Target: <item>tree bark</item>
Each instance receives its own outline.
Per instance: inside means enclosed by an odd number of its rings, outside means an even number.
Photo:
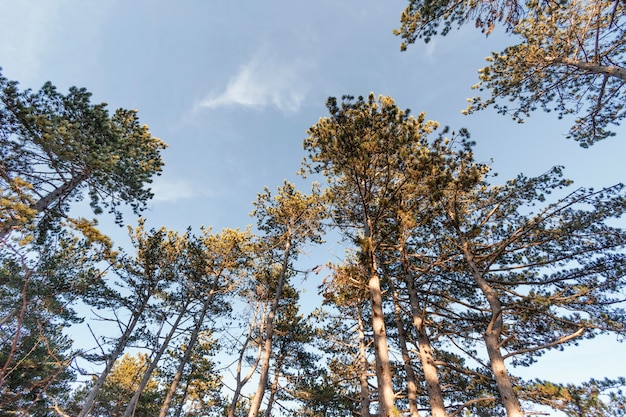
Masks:
[[[368,283],[372,313],[372,324],[374,345],[376,362],[376,370],[378,389],[378,397],[379,417],[391,417],[395,407],[394,404],[395,396],[393,391],[391,367],[389,360],[389,353],[384,316],[380,278],[377,272],[377,264],[374,253],[371,249],[371,238],[369,238],[370,242],[367,255],[370,262],[370,267]]]
[[[215,293],[215,289],[212,289],[203,304],[203,308],[193,330],[190,340],[177,368],[177,370],[171,383],[165,398],[158,417],[165,417],[183,374],[184,368],[188,362],[198,337],[208,309],[212,302]]]
[[[406,374],[407,386],[407,394],[409,405],[409,413],[410,417],[421,417],[417,406],[418,391],[417,388],[417,379],[412,364],[407,345],[404,327],[402,322],[401,309],[399,303],[398,294],[394,286],[393,291],[395,310],[395,318],[398,335],[398,342],[400,347]]]
[[[483,294],[486,298],[490,306],[491,314],[491,319],[483,335],[495,380],[499,392],[508,417],[524,417],[520,403],[515,392],[500,349],[499,342],[503,328],[502,306],[495,291],[484,278],[480,270],[476,264],[468,243],[459,230],[457,230],[461,239],[461,247],[465,258],[472,273],[474,279]]]
[[[359,366],[359,377],[360,393],[359,391],[361,417],[370,417],[370,393],[368,381],[369,366],[366,353],[366,346],[364,330],[364,325],[362,317],[362,310],[361,305],[357,303],[357,322],[358,328],[357,328],[359,343],[359,356],[358,360]]]
[[[96,380],[93,386],[83,404],[83,407],[77,417],[83,417],[87,416],[93,407],[99,391],[104,383],[114,364],[125,348],[143,312],[152,293],[151,290],[140,306],[138,310],[133,313],[130,323],[126,326],[125,330],[119,339],[112,353],[109,354],[105,362],[105,367]]]
[[[412,319],[417,334],[418,348],[420,355],[420,360],[425,377],[432,417],[447,417],[447,413],[444,405],[443,397],[429,337],[426,331],[425,326],[424,319],[421,312],[415,288],[413,288],[409,278],[407,285],[411,307]]]
[[[256,325],[257,316],[261,302],[257,302],[257,308],[255,312],[253,321],[250,325],[249,333],[240,351],[237,364],[236,385],[231,403],[229,407],[227,417],[234,417],[236,412],[237,404],[239,398],[243,387],[250,379],[258,366],[262,352],[262,346],[259,344],[255,361],[247,375],[242,380],[241,375],[242,366],[248,343],[252,340],[252,336],[253,330]],[[260,333],[262,334],[264,330],[262,322],[261,324]]]
[[[161,357],[166,350],[174,334],[178,329],[179,324],[187,310],[188,302],[183,307],[183,308],[178,315],[174,323],[171,327],[163,342],[159,348],[154,358],[152,358],[151,362],[143,376],[139,386],[127,406],[123,414],[123,417],[129,417],[134,414],[136,406],[139,400],[139,399],[148,383],[153,372],[156,368]]]
[[[442,393],[434,358],[433,357],[430,339],[426,331],[423,314],[423,310],[420,305],[419,297],[409,270],[407,255],[403,248],[401,254],[403,266],[403,276],[409,297],[409,302],[411,307],[412,321],[417,333],[418,348],[420,356],[420,360],[426,381],[426,385],[432,417],[447,417],[447,413],[445,407]]]
[[[621,79],[622,81],[626,81],[626,69],[616,66],[607,66],[589,62],[586,62],[569,58],[556,58],[549,61],[575,67],[581,70],[589,73],[606,75],[617,78]]]
[[[269,369],[269,364],[272,351],[273,329],[273,323],[278,309],[278,305],[281,298],[282,289],[284,284],[287,271],[289,258],[291,251],[291,239],[290,236],[287,240],[283,254],[283,259],[275,294],[271,307],[266,320],[265,338],[263,350],[263,358],[261,362],[261,367],[259,380],[257,389],[251,403],[248,417],[258,417],[260,408],[267,384]],[[291,234],[287,232],[288,237]]]
[[[264,413],[264,417],[271,417],[271,412],[274,405],[276,401],[276,396],[278,389],[279,377],[283,363],[283,355],[281,354],[277,360],[276,368],[274,374],[274,378],[271,384],[270,389],[270,395],[268,399],[266,409]]]

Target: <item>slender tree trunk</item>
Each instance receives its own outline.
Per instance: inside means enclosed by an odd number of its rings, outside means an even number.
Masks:
[[[100,390],[118,357],[119,357],[125,348],[152,294],[151,290],[143,301],[138,310],[133,313],[130,323],[126,327],[124,332],[118,340],[113,351],[108,356],[105,362],[105,367],[98,377],[84,402],[83,407],[77,417],[83,417],[87,416],[93,407],[97,396]]]
[[[418,391],[417,388],[417,380],[407,346],[407,344],[404,327],[402,322],[401,309],[399,303],[398,294],[395,287],[392,285],[393,294],[395,309],[395,318],[398,335],[398,341],[400,348],[406,374],[407,386],[407,394],[409,405],[409,415],[412,417],[421,417],[417,406]]]
[[[148,383],[153,372],[156,368],[161,357],[168,347],[173,335],[177,332],[179,324],[187,310],[189,302],[186,302],[183,306],[175,321],[172,325],[163,342],[160,346],[155,356],[151,361],[146,371],[145,371],[139,386],[127,406],[122,417],[128,417],[134,414],[136,406],[138,403],[139,399]]]
[[[251,402],[248,417],[258,417],[261,404],[267,385],[270,359],[272,351],[273,328],[273,324],[277,311],[287,271],[291,247],[291,238],[288,237],[286,245],[283,254],[283,262],[281,268],[274,298],[266,320],[265,331],[265,336],[259,381],[256,392]],[[287,236],[289,236],[290,232],[287,232]]]
[[[375,356],[378,398],[378,417],[389,417],[393,415],[395,407],[395,395],[393,389],[393,385],[391,367],[389,360],[389,350],[388,346],[384,314],[381,285],[378,270],[374,240],[372,235],[373,227],[371,220],[366,214],[363,220],[363,224],[364,240],[361,249],[363,253],[368,279],[368,287],[372,314],[371,318]],[[364,202],[364,213],[369,212]]]
[[[359,347],[359,360],[358,358],[359,365],[360,405],[361,417],[370,417],[370,393],[368,380],[369,368],[366,351],[366,345],[364,329],[364,325],[362,317],[362,311],[361,304],[357,303],[357,319]]]
[[[431,346],[430,339],[426,331],[424,321],[414,296],[410,296],[410,300],[414,325],[417,334],[418,348],[420,355],[420,360],[425,377],[427,390],[429,398],[429,402],[431,409],[431,415],[434,417],[447,417],[447,413],[444,406],[443,397]]]
[[[182,397],[179,403],[175,414],[173,414],[177,417],[181,417],[183,411],[184,403],[186,400],[188,394],[188,390],[190,385],[190,381],[188,378],[185,383],[185,386],[183,390]],[[193,369],[192,367],[192,371],[193,373]]]
[[[17,317],[17,321],[15,333],[7,359],[0,370],[0,387],[3,385],[13,358],[17,350],[21,333],[21,329],[28,304],[27,290],[32,272],[29,268],[25,268],[25,273],[23,286],[21,294],[21,306]]]
[[[275,375],[270,387],[270,394],[267,402],[267,406],[264,412],[264,417],[270,417],[273,406],[275,402],[275,396],[277,391],[278,385],[278,375]]]
[[[411,307],[412,321],[417,334],[418,348],[420,355],[420,360],[426,381],[426,385],[432,417],[447,417],[447,413],[445,407],[439,379],[433,355],[429,336],[425,328],[425,324],[423,314],[423,310],[420,305],[419,298],[413,280],[413,278],[409,271],[407,255],[402,248],[401,252],[403,267],[403,275],[409,297],[409,302]]]
[[[484,338],[492,369],[496,383],[499,392],[508,417],[523,417],[524,415],[514,389],[499,347],[499,338],[495,332],[489,330],[485,333]]]
[[[184,354],[180,361],[176,372],[168,390],[159,414],[159,417],[164,417],[166,415],[183,374],[184,368],[190,359],[193,348],[197,341],[207,311],[213,300],[215,289],[212,289],[204,303],[199,317],[196,323],[189,342]]]
[[[274,378],[271,384],[270,389],[270,395],[267,402],[267,407],[264,413],[264,417],[270,417],[272,409],[276,400],[276,394],[278,390],[278,384],[279,380],[278,379],[282,368],[284,356],[282,352],[276,360],[276,368],[274,374]]]
[[[236,385],[231,403],[229,407],[227,417],[234,417],[237,406],[237,403],[243,387],[250,379],[258,367],[262,352],[262,347],[260,343],[257,350],[257,354],[253,365],[246,376],[242,380],[241,376],[242,366],[247,346],[252,339],[253,330],[256,325],[259,310],[259,306],[263,303],[258,302],[252,323],[250,325],[249,333],[239,353],[239,356],[237,364]],[[264,330],[262,322],[259,333],[262,334]]]
[[[393,416],[395,395],[393,391],[391,367],[389,360],[389,353],[384,316],[380,278],[377,272],[377,264],[374,252],[371,249],[371,238],[369,238],[370,244],[367,254],[370,266],[368,286],[372,311],[372,324],[374,345],[376,362],[376,370],[378,389],[378,395],[379,417],[388,417]]]
[[[460,231],[457,231],[461,239],[461,245],[464,256],[469,266],[475,281],[490,305],[491,313],[491,318],[488,326],[483,335],[495,380],[499,392],[508,417],[524,417],[521,406],[514,389],[500,350],[499,342],[503,328],[502,306],[494,290],[484,278],[482,273],[476,264],[472,253],[469,248],[468,242],[462,235]]]

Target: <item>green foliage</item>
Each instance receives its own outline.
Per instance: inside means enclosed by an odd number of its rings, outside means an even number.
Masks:
[[[322,222],[326,216],[326,209],[324,205],[324,200],[317,186],[314,185],[311,195],[307,195],[295,189],[294,185],[285,181],[283,185],[279,187],[277,195],[273,196],[266,186],[263,193],[258,194],[257,199],[254,203],[255,208],[251,215],[257,219],[257,228],[265,234],[264,239],[269,245],[281,251],[288,240],[292,241],[291,246],[297,247],[307,242],[318,243],[322,242],[321,236],[323,232]]]
[[[364,322],[360,316],[363,310],[343,305],[338,311],[317,309],[313,316],[317,322],[317,336],[313,343],[319,351],[323,353],[324,363],[317,362],[317,367],[301,373],[296,385],[297,399],[303,406],[297,415],[316,417],[357,415],[360,407],[360,394],[359,377],[365,372],[372,372],[371,368],[363,371],[359,349],[364,342],[364,334],[359,335],[359,323]],[[366,305],[362,298],[353,297],[353,303]],[[369,398],[369,392],[364,394]]]
[[[610,126],[619,124],[626,116],[626,24],[626,7],[623,2],[612,0],[597,1],[571,1],[565,6],[554,6],[548,9],[534,4],[526,16],[512,31],[521,37],[522,42],[488,58],[489,65],[480,71],[480,82],[475,88],[492,91],[489,99],[473,98],[467,111],[471,112],[492,106],[503,114],[509,114],[520,123],[536,108],[556,112],[559,118],[572,114],[578,116],[567,136],[577,141],[586,148],[597,141],[613,135]],[[507,103],[500,98],[509,98]]]
[[[626,283],[626,258],[623,253],[626,237],[623,230],[608,226],[607,221],[622,216],[626,207],[626,202],[621,185],[597,191],[579,189],[549,204],[544,203],[545,199],[570,183],[562,178],[561,170],[557,168],[541,176],[533,178],[520,176],[503,186],[479,187],[465,194],[455,187],[440,200],[446,211],[454,214],[450,228],[457,237],[450,237],[461,251],[464,241],[477,268],[500,298],[504,308],[502,314],[506,321],[501,346],[505,347],[514,365],[527,365],[548,349],[557,348],[606,331],[624,334],[626,318],[621,304]],[[468,314],[477,320],[484,313],[478,312]],[[473,304],[479,309],[482,303],[473,299]],[[540,207],[533,213],[533,207]]]
[[[135,356],[126,354],[116,362],[101,389],[90,415],[100,417],[112,417],[121,415],[130,399],[139,387],[139,383],[149,364],[149,357],[145,354],[140,353]],[[151,378],[136,406],[134,415],[138,417],[151,417],[158,414],[162,394],[156,379]],[[90,385],[77,391],[74,396],[73,404],[70,409],[81,406],[81,402],[89,391]]]
[[[577,115],[568,136],[585,147],[614,134],[610,125],[618,125],[626,116],[626,5],[620,0],[562,0],[495,1],[461,2],[412,0],[402,18],[402,29],[395,32],[411,43],[423,37],[427,40],[438,33],[439,23],[445,24],[441,34],[447,33],[454,22],[461,24],[474,17],[478,26],[489,32],[501,20],[519,42],[487,58],[488,65],[480,70],[480,82],[473,87],[481,91],[489,91],[491,96],[485,99],[478,97],[468,100],[470,104],[465,114],[493,106],[499,113],[509,115],[520,123],[536,109],[556,112],[560,119],[568,115]]]
[[[114,214],[117,222],[122,222],[120,204],[129,204],[136,214],[144,209],[152,194],[145,186],[161,171],[162,161],[160,155],[166,144],[151,136],[147,126],[140,125],[135,111],[120,109],[110,116],[104,104],[90,104],[90,94],[86,90],[72,87],[67,95],[62,94],[49,82],[38,91],[20,91],[17,83],[0,76],[0,245],[3,271],[0,286],[2,311],[0,382],[3,410],[10,402],[17,412],[28,413],[54,406],[67,392],[66,383],[71,376],[68,367],[74,356],[83,354],[71,351],[71,341],[63,335],[68,326],[82,320],[72,311],[75,305],[82,303],[99,307],[110,307],[120,302],[118,295],[105,284],[102,267],[117,264],[117,255],[109,239],[98,231],[96,222],[67,216],[71,205],[88,194],[91,206],[97,215],[107,208]],[[22,403],[27,397],[31,402],[30,407]]]
[[[107,208],[114,213],[118,222],[123,221],[118,206],[123,203],[130,205],[136,213],[142,210],[152,195],[146,184],[151,182],[153,176],[159,174],[163,163],[159,154],[166,146],[162,141],[152,136],[145,125],[140,124],[135,110],[118,109],[110,116],[105,104],[90,104],[90,92],[72,86],[67,95],[60,94],[49,81],[37,93],[30,90],[20,91],[17,82],[0,77],[0,188],[11,204],[2,204],[2,236],[33,221],[35,211],[40,217],[39,226],[43,227],[66,215],[71,202],[79,200],[87,193],[93,210],[97,214]]]
[[[77,352],[71,352],[72,341],[64,334],[69,326],[82,320],[73,309],[79,300],[91,298],[101,290],[103,273],[97,264],[111,256],[109,242],[90,239],[78,231],[66,227],[57,233],[54,240],[50,239],[42,245],[30,244],[28,255],[23,254],[23,247],[6,245],[0,253],[0,376],[0,410],[12,410],[20,415],[45,414],[54,401],[62,401],[70,390],[68,384],[73,378],[73,374],[69,369],[70,364]]]
[[[485,33],[490,34],[496,24],[503,24],[507,30],[511,30],[519,21],[524,14],[523,0],[498,0],[492,1],[488,0],[468,1],[444,0],[409,0],[409,4],[401,15],[401,29],[394,30],[394,34],[401,36],[404,40],[401,46],[402,50],[406,49],[408,44],[414,43],[419,39],[429,42],[433,36],[440,34],[445,35],[456,26],[460,26],[471,21]],[[552,0],[541,0],[541,5],[552,3]]]
[[[71,389],[70,384],[74,379],[74,374],[69,369],[72,356],[69,350],[71,346],[71,341],[68,337],[61,334],[62,327],[49,322],[55,317],[45,313],[35,316],[31,312],[21,324],[20,332],[17,346],[14,352],[7,336],[15,336],[6,334],[13,326],[3,326],[2,343],[0,347],[0,365],[8,364],[0,389],[0,413],[4,415],[25,416],[51,416],[56,414],[50,409],[56,401],[64,401]],[[8,355],[12,355],[12,361]]]
[[[466,131],[455,146],[441,134],[432,141],[427,138],[436,126],[433,121],[426,127],[423,115],[415,119],[397,109],[390,98],[375,99],[371,94],[368,99],[345,97],[341,106],[332,98],[327,102],[331,115],[311,128],[304,145],[309,154],[306,170],[327,175],[334,222],[356,244],[356,256],[337,268],[322,286],[325,302],[356,322],[355,312],[372,293],[366,292],[373,273],[381,275],[383,307],[377,312],[372,301],[366,331],[376,335],[374,316],[391,316],[391,306],[396,303],[408,342],[423,355],[432,351],[438,372],[444,401],[438,412],[458,413],[464,410],[483,415],[497,415],[503,411],[500,400],[509,412],[517,412],[514,386],[520,383],[513,377],[505,382],[489,362],[509,360],[513,365],[529,365],[548,349],[559,349],[604,332],[623,334],[626,318],[621,304],[626,283],[626,258],[623,253],[626,238],[622,229],[608,226],[607,222],[621,217],[626,208],[622,185],[597,191],[581,189],[551,201],[553,195],[571,185],[558,167],[539,177],[529,178],[522,175],[498,187],[487,183],[488,167],[474,162]],[[348,369],[339,358],[352,352],[352,389],[357,389],[356,342],[354,335],[351,341],[337,344],[343,347],[331,352],[333,370]],[[385,333],[390,347],[397,346],[395,323],[387,320]],[[395,370],[394,392],[401,392],[408,376],[399,368]],[[422,379],[426,377],[426,364],[415,361],[419,356],[405,355]],[[398,300],[391,300],[388,293],[394,286],[399,292]],[[430,407],[439,393],[429,387]],[[508,404],[498,398],[509,397]]]
[[[427,201],[429,196],[436,199],[453,179],[452,174],[459,165],[465,167],[461,181],[472,183],[482,176],[485,167],[471,162],[471,143],[463,130],[455,137],[457,144],[445,137],[447,128],[436,133],[438,123],[426,120],[423,113],[415,117],[397,107],[391,97],[376,97],[371,93],[367,98],[344,96],[340,106],[333,97],[326,102],[331,117],[322,119],[309,130],[304,146],[309,154],[305,171],[325,174],[328,180],[330,198],[334,223],[356,246],[355,264],[336,269],[332,283],[326,283],[324,289],[327,302],[335,303],[339,310],[360,308],[359,302],[350,302],[349,297],[359,297],[365,293],[370,305],[367,331],[372,333],[378,388],[378,405],[381,413],[392,413],[394,400],[391,364],[387,353],[393,338],[393,323],[386,325],[384,319],[390,313],[388,307],[392,302],[389,298],[387,281],[404,279],[402,274],[387,276],[381,272],[383,263],[402,242],[395,240],[395,224],[402,222],[413,225],[422,211],[422,202]],[[367,377],[359,383],[361,393],[360,404],[363,410],[369,409]],[[432,392],[438,407],[437,416],[445,414],[442,395]],[[427,337],[418,319],[415,323],[425,347]],[[367,372],[367,366],[359,365],[357,375]],[[386,396],[385,405],[381,400],[383,388]],[[429,373],[437,372],[432,365]],[[440,388],[436,382],[430,387]],[[427,208],[433,204],[426,202]]]
[[[259,239],[257,247],[257,261],[254,285],[259,303],[267,306],[262,318],[252,326],[259,334],[259,356],[260,374],[257,389],[250,403],[249,417],[259,416],[261,404],[266,392],[270,391],[266,413],[269,413],[275,402],[284,398],[277,386],[286,366],[284,358],[288,351],[293,349],[293,355],[297,350],[299,329],[280,328],[286,321],[296,324],[300,321],[297,315],[297,292],[290,286],[289,279],[296,273],[291,266],[307,242],[320,243],[323,232],[323,221],[326,217],[326,210],[316,185],[311,195],[306,195],[296,190],[293,185],[285,181],[276,196],[272,196],[267,188],[264,193],[258,195],[252,215],[257,218],[257,228],[264,233]],[[270,383],[271,358],[274,357],[274,381]],[[237,380],[237,389],[241,389],[241,380]],[[235,395],[234,402],[239,399]]]
[[[174,415],[182,409],[186,410],[186,415],[198,417],[205,416],[213,416],[224,407],[220,394],[221,380],[214,361],[214,356],[218,353],[219,347],[218,343],[209,332],[203,332],[194,345],[182,378],[182,382],[174,396],[169,415]],[[170,350],[170,356],[171,366],[163,365],[160,369],[160,379],[167,384],[172,378],[175,371],[189,346],[184,343],[176,349]]]
[[[423,113],[415,117],[397,107],[391,97],[377,97],[372,92],[367,98],[344,96],[340,106],[333,96],[326,103],[331,117],[321,119],[308,130],[309,137],[303,143],[308,156],[302,172],[322,173],[327,177],[334,222],[356,242],[365,237],[379,239],[379,222],[387,216],[396,198],[401,195],[408,182],[406,178],[418,174],[416,170],[426,170],[435,163],[427,146],[429,135],[439,127],[438,123],[426,120]],[[352,230],[357,224],[357,231]]]
[[[144,187],[161,169],[160,151],[166,146],[138,124],[135,112],[120,110],[110,117],[104,105],[90,105],[88,92],[73,88],[66,97],[48,83],[38,92],[18,92],[16,83],[0,78],[1,203],[2,243],[0,254],[0,414],[45,416],[56,414],[118,416],[136,393],[140,393],[135,416],[169,415],[214,416],[226,411],[222,377],[214,357],[224,349],[239,355],[234,364],[252,366],[248,377],[238,371],[231,415],[283,412],[308,417],[366,415],[376,408],[390,417],[429,408],[432,415],[501,415],[506,406],[499,373],[493,369],[494,351],[513,366],[528,366],[547,350],[560,349],[602,333],[626,334],[623,295],[626,288],[626,233],[608,222],[624,217],[626,198],[621,185],[599,190],[579,189],[558,198],[570,184],[558,167],[539,177],[519,176],[499,186],[488,183],[488,167],[474,162],[469,134],[463,129],[447,139],[448,129],[397,107],[389,96],[328,99],[329,115],[309,129],[303,173],[325,174],[329,189],[305,194],[286,181],[273,195],[267,188],[257,196],[253,213],[260,236],[230,228],[217,233],[203,227],[201,237],[160,229],[145,230],[143,219],[130,234],[135,254],[115,253],[109,239],[97,230],[97,222],[67,217],[70,203],[87,194],[96,213],[108,208],[117,214],[122,201],[139,213],[152,194]],[[574,39],[584,21],[610,50],[602,57],[620,57],[623,41],[615,32],[623,26],[622,3],[561,1],[558,11],[553,3],[414,1],[407,36],[428,37],[439,33],[438,19],[444,22],[443,32],[472,18],[487,34],[498,21],[527,42],[494,56],[491,66],[482,72],[484,85],[504,96],[514,90],[500,83],[509,67],[522,71],[523,64],[514,57],[544,61],[543,80],[552,80],[548,70],[557,64],[556,51],[572,56],[559,34],[567,29]],[[573,416],[624,416],[623,380],[592,380],[579,386],[541,381],[524,382],[512,376],[511,391],[525,405],[540,404]],[[327,311],[316,311],[317,327],[300,313],[295,263],[307,244],[321,243],[329,210],[332,222],[349,240],[348,256],[319,285]],[[553,85],[554,93],[533,97],[514,117],[567,96],[566,88],[587,88],[588,97],[606,98],[595,116],[611,110],[616,122],[621,116],[618,75],[564,62],[586,73]],[[73,351],[66,330],[82,320],[73,310],[78,303],[95,309],[100,319],[116,325],[121,336],[96,334],[100,354]],[[69,398],[72,363],[77,357],[105,365],[103,371]],[[232,306],[242,298],[256,308],[240,352],[224,341],[239,339]],[[519,103],[531,89],[543,89],[526,73],[511,73]],[[241,387],[258,371],[257,396],[242,400]],[[589,119],[595,133],[577,138],[589,145],[608,131]],[[151,354],[121,355],[132,346],[151,350]],[[581,51],[589,48],[591,36],[579,37]],[[569,20],[574,26],[563,25],[564,13],[577,5]],[[571,112],[565,104],[558,108],[563,116]],[[245,356],[252,348],[258,352],[256,359]],[[594,77],[604,77],[599,91]],[[105,279],[105,267],[116,275]],[[592,65],[606,66],[600,57]],[[145,374],[146,388],[138,386]]]
[[[592,379],[579,385],[571,384],[555,384],[550,382],[537,380],[528,384],[525,388],[524,395],[528,401],[549,406],[564,413],[568,416],[575,417],[581,416],[592,417],[621,417],[626,415],[626,397],[623,390],[626,386],[626,380],[623,376],[614,380],[608,379],[600,380]]]
[[[626,286],[626,258],[623,253],[626,237],[623,230],[608,226],[607,222],[622,216],[626,207],[621,185],[597,191],[580,189],[553,202],[547,202],[551,195],[570,185],[570,181],[564,179],[558,167],[541,176],[530,179],[521,175],[502,186],[491,186],[482,181],[469,187],[463,182],[452,182],[437,200],[445,217],[434,224],[433,233],[444,236],[449,243],[450,258],[462,259],[456,267],[462,274],[455,280],[454,309],[456,318],[446,337],[456,346],[464,346],[464,352],[479,363],[484,360],[474,352],[481,350],[476,345],[478,335],[483,337],[501,398],[509,398],[507,412],[521,413],[519,402],[510,400],[517,395],[503,363],[506,359],[514,366],[528,366],[549,349],[559,349],[605,332],[624,333],[623,291]],[[441,272],[445,278],[455,269],[444,268]],[[464,273],[470,280],[461,279]],[[494,363],[499,364],[499,373]]]

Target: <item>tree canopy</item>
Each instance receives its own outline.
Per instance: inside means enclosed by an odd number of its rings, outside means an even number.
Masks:
[[[3,240],[12,230],[31,225],[37,220],[40,228],[66,216],[71,203],[88,196],[90,205],[97,215],[107,208],[115,214],[117,223],[123,222],[118,206],[128,203],[137,214],[144,209],[152,194],[147,186],[155,176],[160,174],[163,163],[160,153],[166,147],[165,143],[151,135],[147,126],[140,124],[136,110],[117,109],[111,116],[106,108],[106,103],[92,104],[90,100],[91,94],[84,88],[71,87],[68,94],[62,94],[49,81],[39,91],[19,90],[18,82],[9,80],[0,75],[0,183],[3,197],[13,203],[2,208],[1,235]]]
[[[576,117],[566,136],[577,141],[583,148],[615,134],[612,126],[618,125],[626,116],[626,4],[619,0],[576,0],[556,1],[548,0],[508,1],[437,1],[411,0],[401,18],[401,27],[394,32],[403,38],[402,49],[421,38],[427,42],[435,35],[445,35],[456,25],[460,26],[471,21],[489,35],[499,24],[510,32],[515,43],[501,52],[495,52],[487,58],[488,64],[479,71],[479,83],[472,88],[487,92],[489,97],[472,97],[467,113],[491,107],[521,123],[536,109],[557,113],[558,118]]]
[[[91,104],[89,91],[73,87],[64,95],[48,82],[38,91],[19,91],[17,82],[0,79],[0,415],[72,416],[247,417],[286,415],[294,417],[457,417],[520,417],[557,410],[568,416],[624,416],[626,378],[595,377],[578,383],[524,376],[518,368],[532,366],[548,352],[558,352],[601,335],[626,336],[626,192],[623,184],[576,189],[558,165],[537,176],[522,175],[502,180],[474,156],[474,143],[467,128],[454,130],[398,106],[390,95],[328,97],[327,114],[307,129],[300,180],[324,178],[323,186],[313,180],[308,194],[286,179],[274,192],[266,185],[251,205],[255,225],[216,232],[205,226],[178,231],[163,226],[150,228],[145,217],[127,226],[131,246],[116,249],[94,220],[73,216],[72,207],[85,197],[97,216],[107,208],[122,225],[122,204],[139,216],[152,197],[149,182],[162,171],[164,143],[138,122],[137,111],[120,109],[109,115],[106,104]],[[472,99],[468,113],[490,106],[519,119],[537,108],[581,115],[570,134],[585,147],[612,134],[608,127],[624,118],[624,1],[540,0],[410,0],[398,32],[408,43],[445,33],[470,21],[488,35],[500,25],[520,43],[492,56],[477,88],[492,90],[491,99]],[[340,255],[306,258],[309,247],[323,244],[326,231],[339,237]],[[305,282],[317,286],[318,294],[305,293]],[[509,97],[515,108],[502,104]]]

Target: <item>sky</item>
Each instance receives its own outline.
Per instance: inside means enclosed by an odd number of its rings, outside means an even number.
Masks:
[[[5,77],[19,81],[22,88],[38,89],[49,80],[64,93],[73,84],[93,92],[93,102],[108,102],[110,111],[120,107],[138,110],[140,121],[166,143],[164,174],[153,183],[155,197],[145,215],[148,225],[182,231],[203,226],[242,228],[251,223],[252,203],[265,186],[274,191],[285,180],[299,183],[296,173],[305,154],[301,146],[308,128],[327,115],[325,103],[329,96],[380,94],[393,97],[398,105],[454,128],[467,127],[476,143],[476,160],[489,163],[503,181],[520,173],[537,176],[555,165],[565,165],[565,174],[579,186],[599,188],[625,181],[626,128],[617,129],[618,135],[585,150],[565,138],[569,121],[538,112],[521,125],[489,109],[469,116],[460,115],[467,98],[477,94],[470,87],[478,81],[477,71],[490,53],[512,43],[511,38],[497,30],[487,38],[471,25],[425,44],[419,42],[400,53],[400,39],[392,34],[407,0],[264,0],[180,0],[122,0],[0,0],[0,66]],[[625,346],[609,336],[559,354],[549,354],[533,368],[519,373],[563,381],[626,375]],[[101,220],[102,230],[122,246],[127,239],[126,232],[107,218]],[[331,242],[303,263],[314,266],[341,249]]]

